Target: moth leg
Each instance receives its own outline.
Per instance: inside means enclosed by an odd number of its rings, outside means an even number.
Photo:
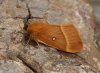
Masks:
[[[40,47],[40,46],[38,42],[37,43],[39,49]]]
[[[30,36],[26,44],[25,43],[25,48],[27,46],[30,41]]]
[[[38,41],[35,36],[31,35],[30,34],[30,38],[34,40],[37,44],[37,47],[40,48],[39,42]]]
[[[38,46],[39,49],[40,47],[39,42],[36,40],[35,40]]]

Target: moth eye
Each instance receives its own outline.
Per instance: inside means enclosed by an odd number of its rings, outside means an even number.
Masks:
[[[54,37],[51,39],[54,41],[57,39]]]

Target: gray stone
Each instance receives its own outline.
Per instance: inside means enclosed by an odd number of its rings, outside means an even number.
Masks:
[[[0,30],[0,38],[2,35],[2,30]]]
[[[48,7],[48,1],[46,0],[33,0],[35,1],[30,1],[28,4],[28,6],[30,10],[31,17],[43,18],[46,13],[47,13]]]
[[[9,60],[5,63],[4,61],[2,64],[0,59],[1,66],[0,64],[0,73],[24,73],[25,72],[21,70],[17,65],[12,62],[14,61]],[[17,72],[16,71],[17,69]]]
[[[6,43],[4,42],[0,42],[0,49],[4,48],[6,45]]]
[[[25,70],[24,66],[21,65],[23,64],[22,62],[18,60],[17,55],[21,53],[23,53],[28,54],[31,58],[36,60],[40,65],[42,67],[43,73],[86,73],[100,73],[100,56],[99,58],[100,52],[97,47],[99,47],[99,28],[96,24],[95,26],[95,20],[93,20],[93,15],[92,11],[93,11],[92,7],[85,1],[87,0],[0,0],[0,28],[2,35],[1,37],[0,35],[0,48],[4,48],[2,49],[0,49],[0,53],[10,59],[14,58],[15,62],[14,62],[11,60],[10,61],[12,62],[2,62],[2,60],[0,60],[0,73],[4,72],[5,73],[22,73],[26,72],[33,73],[35,72],[28,68],[28,71]],[[19,25],[20,24],[22,28],[26,25],[25,21],[26,22],[35,20],[37,19],[41,20],[44,19],[50,24],[73,24],[76,28],[78,31],[83,42],[84,47],[82,51],[81,52],[72,54],[70,53],[59,51],[55,48],[51,47],[46,47],[48,46],[38,43],[40,44],[40,48],[38,48],[31,44],[32,40],[26,47],[21,43],[26,41],[23,41],[23,34],[20,33],[22,30]],[[44,17],[47,13],[47,17],[45,19]],[[95,28],[95,29],[93,28],[94,26]]]
[[[7,1],[9,0],[5,0],[1,3],[3,4],[0,4],[0,10],[1,14],[0,12],[0,18],[27,18],[28,14],[28,10],[25,3],[22,2],[18,0],[19,1],[14,0],[11,0]],[[2,12],[1,13],[1,11],[2,11]]]
[[[94,40],[95,44],[94,42],[95,46],[99,49],[97,50],[100,50],[100,22],[95,22],[97,23],[93,26],[95,26],[94,29]]]

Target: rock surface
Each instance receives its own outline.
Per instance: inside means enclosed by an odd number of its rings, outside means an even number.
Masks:
[[[100,52],[100,40],[98,36],[100,35],[100,33],[98,33],[98,29],[96,32],[95,28],[96,28],[100,29],[100,27],[97,26],[96,23],[95,17],[93,15],[93,10],[92,8],[86,0],[0,0],[0,55],[2,55],[6,57],[7,58],[6,62],[2,62],[5,60],[1,56],[0,61],[0,73],[35,73],[35,70],[30,70],[32,69],[27,67],[30,67],[24,64],[20,61],[18,60],[17,55],[21,53],[24,53],[29,55],[29,57],[35,60],[38,62],[40,67],[43,71],[43,73],[100,73],[100,56],[99,58]],[[25,41],[22,33],[21,32],[22,30],[19,25],[20,24],[22,28],[27,22],[38,19],[39,20],[44,20],[44,17],[47,16],[45,20],[47,22],[50,24],[74,24],[78,31],[81,37],[83,42],[84,48],[81,52],[73,54],[69,53],[66,53],[55,49],[51,47],[48,47],[42,44],[40,44],[40,49],[39,49],[33,45],[29,44],[25,47],[24,48]],[[98,43],[95,41],[96,39],[98,42]],[[96,33],[97,31],[97,35]],[[99,48],[98,46],[99,44]],[[9,62],[10,60],[10,64]]]

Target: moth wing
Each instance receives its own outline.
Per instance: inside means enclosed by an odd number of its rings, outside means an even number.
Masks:
[[[66,51],[67,50],[69,52],[78,52],[82,50],[83,48],[83,44],[78,32],[75,27],[75,26],[71,24],[69,25],[62,25],[61,28],[64,35],[66,39],[67,43]]]
[[[46,25],[46,26],[42,28],[40,33],[38,33],[37,37],[38,41],[39,41],[46,44],[54,47],[60,50],[68,52],[73,52],[71,53],[75,52],[78,52],[82,50],[83,46],[83,44],[79,35],[78,32],[74,26],[75,25],[69,24],[71,25]]]
[[[61,30],[59,25],[48,25],[46,26],[43,28],[42,28],[40,33],[38,33],[37,37],[38,41],[39,41],[46,44],[54,47],[60,50],[66,51],[65,50],[67,44],[64,36]]]

